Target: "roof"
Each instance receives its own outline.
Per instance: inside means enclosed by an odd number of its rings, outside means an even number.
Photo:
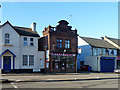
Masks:
[[[23,27],[14,26],[15,31],[20,35],[27,36],[40,37],[38,33],[33,31],[32,30],[31,28],[27,28]]]
[[[8,20],[7,22],[6,22],[2,25],[0,25],[0,29],[2,27],[7,23],[20,35],[25,36],[29,36],[36,37],[40,37],[38,33],[34,31],[33,32],[31,28],[21,27],[16,26],[12,26]]]
[[[107,38],[116,44],[120,46],[120,39],[111,38],[107,37]]]
[[[87,37],[81,37],[80,35],[80,39],[81,38],[85,41],[90,45],[94,47],[105,48],[118,49],[116,47],[104,40],[100,39],[93,38]]]

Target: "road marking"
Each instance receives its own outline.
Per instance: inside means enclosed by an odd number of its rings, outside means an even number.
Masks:
[[[15,83],[11,83],[14,88],[19,88],[15,85],[13,84]]]

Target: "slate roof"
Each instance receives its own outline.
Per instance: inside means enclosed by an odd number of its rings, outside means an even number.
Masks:
[[[31,30],[33,29],[29,28],[21,27],[14,26],[14,28],[19,35],[27,36],[40,37],[38,33]]]
[[[116,47],[104,40],[100,39],[93,38],[87,37],[81,37],[80,35],[80,39],[81,38],[85,41],[90,45],[94,47],[105,48],[118,49]]]
[[[29,36],[36,37],[40,37],[38,33],[34,31],[33,32],[31,28],[21,27],[16,26],[12,26],[9,21],[6,22],[2,25],[0,25],[0,28],[6,24],[7,23],[20,35],[23,36]]]
[[[116,44],[120,46],[120,39],[111,38],[107,37],[107,38]]]

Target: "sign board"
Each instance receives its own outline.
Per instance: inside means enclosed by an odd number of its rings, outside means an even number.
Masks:
[[[53,56],[75,56],[77,54],[69,54],[57,53],[52,53]]]

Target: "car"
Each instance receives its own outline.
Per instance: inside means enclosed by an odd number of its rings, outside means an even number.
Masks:
[[[120,69],[115,69],[114,72],[116,73],[120,73]]]

